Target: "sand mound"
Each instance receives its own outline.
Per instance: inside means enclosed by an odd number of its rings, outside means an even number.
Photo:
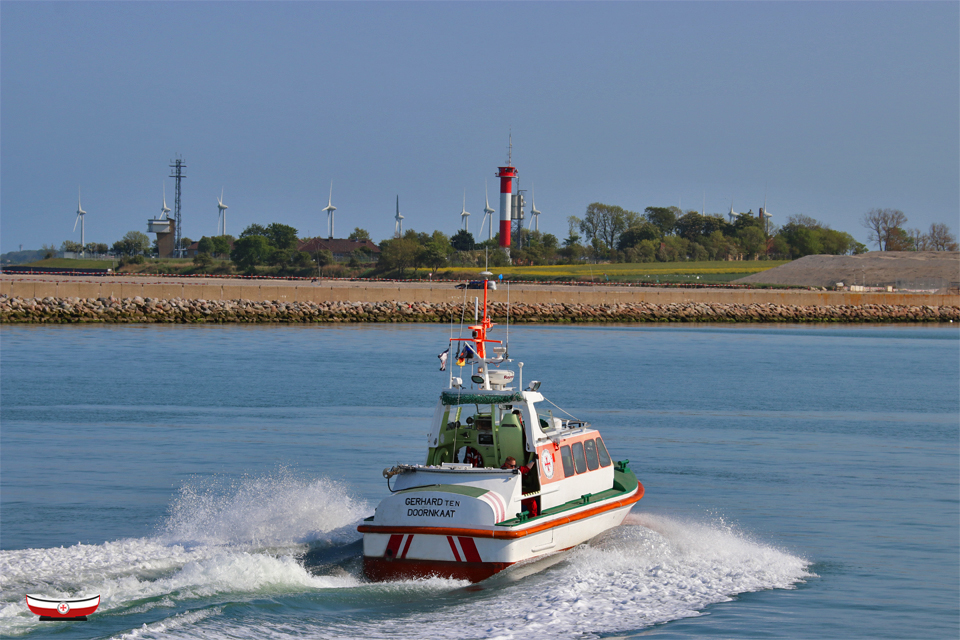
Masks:
[[[832,287],[840,281],[848,285],[892,286],[902,290],[939,290],[957,286],[960,281],[960,252],[881,252],[877,251],[854,256],[814,255],[804,257],[782,266],[736,280],[740,283]]]

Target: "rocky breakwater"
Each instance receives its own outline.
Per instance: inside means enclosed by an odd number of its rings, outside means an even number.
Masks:
[[[22,298],[0,296],[0,323],[206,323],[425,322],[438,323],[459,322],[461,315],[472,319],[473,306],[456,303],[360,302],[293,302],[234,300],[223,301],[139,298]],[[829,322],[852,323],[877,322],[939,322],[960,321],[960,306],[861,305],[855,306],[805,306],[769,304],[692,303],[628,303],[605,305],[564,304],[512,304],[509,309],[510,323],[617,323],[676,322]],[[506,303],[491,303],[491,312],[497,323],[506,321],[508,310]]]

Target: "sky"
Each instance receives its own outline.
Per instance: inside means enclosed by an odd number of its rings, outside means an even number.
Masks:
[[[228,233],[237,236],[248,224],[288,223],[303,237],[327,235],[325,208],[332,180],[337,238],[361,226],[377,241],[392,236],[397,196],[406,230],[457,232],[465,191],[470,231],[478,235],[487,183],[493,208],[499,209],[497,167],[506,161],[509,135],[522,189],[534,191],[542,231],[566,238],[569,215],[583,216],[589,203],[601,202],[640,212],[648,206],[678,206],[714,213],[768,209],[777,225],[801,213],[868,242],[859,218],[874,207],[904,210],[910,227],[925,230],[936,221],[960,231],[960,2],[519,2],[105,2],[0,2],[0,252],[81,239],[74,229],[79,188],[86,217],[86,241],[112,243],[160,213],[164,189],[171,208],[175,186],[168,166],[178,154],[187,165],[182,185],[183,235],[194,239],[217,234],[217,199],[223,189]]]

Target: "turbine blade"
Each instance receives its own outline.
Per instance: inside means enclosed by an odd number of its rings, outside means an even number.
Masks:
[[[76,218],[75,220],[75,224],[73,230],[75,232],[77,224],[80,220],[81,219],[81,215],[78,213]]]

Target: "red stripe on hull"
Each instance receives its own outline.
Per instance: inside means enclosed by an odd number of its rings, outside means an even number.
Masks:
[[[388,542],[385,554],[390,558],[395,558],[398,554],[403,538],[404,533],[397,535],[391,535]]]
[[[407,539],[402,552],[400,556],[401,558],[405,558],[409,549],[411,543],[414,536],[413,534],[410,534]]]
[[[466,562],[479,563],[482,561],[473,539],[469,537],[457,537],[463,550]]]
[[[461,560],[460,556],[455,543],[452,536],[447,536],[447,539],[453,554],[457,562],[460,562]]]
[[[364,557],[364,573],[368,579],[375,581],[390,581],[436,577],[464,580],[472,582],[479,582],[507,568],[511,563],[454,562],[450,561],[415,560],[397,560],[389,561],[382,558]]]

